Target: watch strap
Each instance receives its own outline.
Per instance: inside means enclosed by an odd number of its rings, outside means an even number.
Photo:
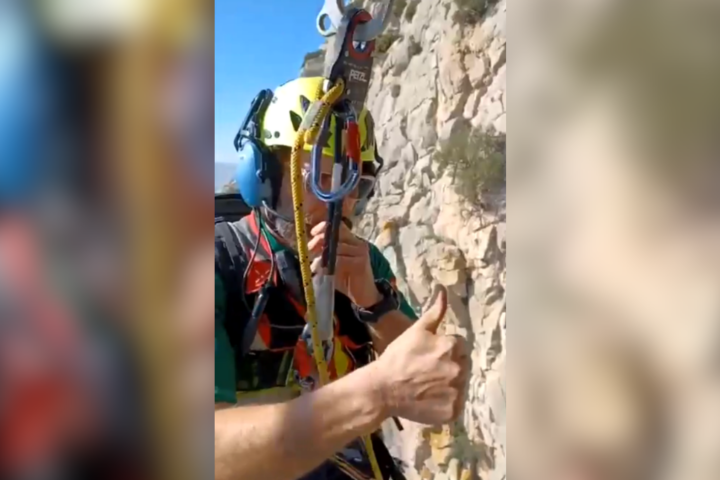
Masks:
[[[375,282],[376,287],[383,297],[379,302],[370,307],[365,308],[355,305],[354,307],[357,318],[364,323],[376,323],[381,317],[390,312],[399,308],[399,300],[397,292],[389,281],[382,279]]]

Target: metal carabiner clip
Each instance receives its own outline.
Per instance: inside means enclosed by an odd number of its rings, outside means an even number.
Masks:
[[[324,6],[317,18],[317,28],[320,34],[325,37],[329,37],[336,34],[346,12],[345,0],[325,0]],[[374,15],[372,20],[357,27],[355,31],[353,41],[362,42],[368,42],[375,39],[386,29],[391,17],[392,8],[394,0],[388,0],[381,16]],[[325,21],[330,21],[330,27],[325,27]]]
[[[336,158],[333,170],[333,186],[330,192],[323,191],[321,186],[322,164],[322,149],[321,142],[316,142],[312,150],[312,159],[311,170],[312,180],[310,183],[313,194],[319,199],[326,203],[332,203],[343,199],[353,191],[357,186],[360,180],[359,162],[343,162],[350,163],[350,167],[347,178],[342,184],[340,184],[342,171],[346,166]],[[324,137],[329,129],[330,119],[330,114],[325,118],[319,139]],[[353,112],[348,115],[348,121],[355,121],[355,115]],[[335,143],[341,141],[336,132]],[[336,119],[336,122],[341,120]]]

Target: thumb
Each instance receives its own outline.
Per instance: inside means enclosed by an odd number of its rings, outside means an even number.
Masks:
[[[319,257],[312,260],[310,268],[313,275],[320,273],[321,269],[321,264],[322,258]]]
[[[430,307],[426,311],[412,327],[426,330],[432,333],[436,333],[438,328],[444,317],[447,309],[447,291],[444,286],[436,285],[433,294],[434,300],[430,303]]]

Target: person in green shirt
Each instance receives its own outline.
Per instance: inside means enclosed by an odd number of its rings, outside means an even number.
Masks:
[[[333,480],[374,478],[364,446],[356,439],[375,433],[384,420],[393,416],[433,424],[454,420],[461,411],[469,363],[463,340],[435,333],[447,307],[446,292],[440,287],[431,308],[420,319],[396,288],[393,270],[378,248],[355,235],[348,224],[360,213],[374,187],[376,150],[371,115],[365,110],[358,116],[364,173],[358,186],[345,201],[337,251],[335,314],[335,332],[326,353],[332,383],[318,388],[313,361],[305,335],[304,297],[298,265],[289,169],[290,148],[306,110],[315,100],[322,78],[299,78],[257,97],[235,143],[241,157],[235,179],[240,195],[254,211],[237,221],[216,221],[215,331],[215,479]],[[327,222],[327,205],[314,197],[307,186],[310,169],[310,152],[303,151],[300,158],[306,173],[305,213],[313,272],[318,272]],[[384,479],[404,479],[376,434],[372,442]],[[334,138],[330,134],[325,140],[319,179],[324,189],[329,189],[333,162]]]
[[[235,361],[235,352],[228,338],[224,326],[226,312],[227,292],[220,274],[216,272],[215,279],[216,359],[222,359],[222,361],[216,361],[215,376],[215,402],[235,403],[236,397],[237,375]],[[368,257],[373,280],[386,280],[394,286],[396,282],[396,277],[388,261],[375,245],[367,243]],[[398,310],[409,320],[416,320],[417,316],[414,310],[403,295],[398,292]],[[288,251],[289,247],[280,241],[274,234],[269,231],[268,227],[264,227],[265,233],[269,233],[268,238],[272,253],[275,254]],[[348,228],[345,224],[343,230]]]

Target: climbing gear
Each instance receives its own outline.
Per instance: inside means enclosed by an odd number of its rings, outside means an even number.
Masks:
[[[312,352],[317,364],[318,373],[321,384],[326,384],[328,379],[327,367],[320,341],[316,315],[315,294],[312,282],[303,207],[303,182],[300,161],[300,152],[306,144],[314,142],[317,138],[322,120],[329,112],[331,106],[340,96],[342,92],[342,84],[338,84],[320,98],[319,103],[313,104],[316,118],[306,115],[296,135],[291,156],[291,181],[295,224],[299,258],[307,309],[307,324],[311,326],[312,336]]]
[[[313,361],[303,341],[298,342],[299,333],[306,323],[303,310],[294,308],[304,299],[297,258],[288,250],[273,254],[277,273],[265,307],[265,318],[259,317],[254,327],[250,326],[249,313],[257,303],[258,289],[267,284],[264,278],[273,278],[268,274],[272,269],[270,248],[266,239],[254,233],[256,215],[237,193],[215,195],[216,227],[216,267],[226,289],[226,304],[225,328],[238,354],[236,366],[240,380],[237,385],[236,405],[249,405],[290,400],[300,394],[301,390],[314,387],[312,380]],[[347,297],[338,293],[335,302],[337,316],[344,319],[336,323],[334,356],[329,363],[331,378],[336,378],[371,361],[373,357],[369,334],[353,315],[353,305]],[[379,437],[373,434],[373,451],[378,455],[378,463],[388,478],[402,480],[403,476]],[[331,463],[351,479],[369,480],[368,475],[361,474],[363,467],[336,455]],[[248,275],[248,259],[252,259],[253,264]],[[252,347],[247,351],[243,346],[248,344]],[[231,222],[237,222],[234,226],[226,225]]]
[[[301,77],[288,82],[276,88],[271,102],[262,116],[260,127],[261,136],[260,140],[266,147],[284,147],[291,148],[294,143],[296,134],[309,107],[320,99],[318,92],[322,93],[324,77]],[[357,111],[358,131],[361,143],[361,157],[364,162],[373,162],[375,158],[375,150],[374,123],[372,116],[366,108]],[[331,117],[328,133],[321,143],[323,147],[323,154],[328,157],[334,157],[334,146],[337,139],[333,136],[335,119]],[[312,149],[312,144],[305,144],[305,151],[310,153]]]
[[[349,193],[349,197],[355,200],[360,200],[369,198],[373,193],[378,176],[364,173],[360,175],[356,188]],[[331,189],[332,183],[332,174],[323,172],[321,172],[319,180],[316,182],[324,189]],[[313,180],[310,172],[304,172],[303,174],[304,184],[307,191],[312,191],[312,187],[311,183]]]
[[[313,389],[352,370],[347,365],[359,365],[372,361],[369,333],[365,325],[357,319],[348,298],[336,292],[334,285],[334,271],[343,200],[357,189],[358,195],[374,189],[375,182],[362,181],[361,162],[375,162],[377,152],[372,118],[364,105],[369,86],[375,37],[387,23],[391,1],[378,24],[366,11],[352,8],[342,14],[337,24],[334,54],[324,78],[301,78],[279,87],[273,95],[264,90],[255,100],[234,142],[242,163],[235,178],[240,194],[250,208],[267,206],[274,210],[277,203],[282,175],[281,165],[269,149],[279,146],[291,147],[291,181],[298,255],[301,285],[282,276],[290,259],[274,259],[267,239],[260,233],[259,212],[231,225],[221,221],[216,227],[216,264],[228,266],[221,276],[241,278],[238,288],[229,283],[227,299],[235,297],[243,300],[232,308],[251,310],[248,324],[241,326],[228,324],[230,337],[242,339],[235,346],[246,358],[262,354],[262,361],[253,362],[256,368],[273,363],[267,355],[283,353],[280,363],[287,367],[288,352],[292,360],[293,378],[283,378],[285,371],[280,368],[265,377],[274,379],[277,385],[298,384],[306,389]],[[328,205],[329,222],[322,262],[324,271],[317,275],[314,283],[310,269],[303,198],[307,177],[303,178],[300,153],[304,149],[312,152],[310,190]],[[365,436],[363,442],[375,480],[383,479],[372,436]],[[334,159],[329,191],[324,190],[321,163],[323,155]],[[287,302],[274,301],[278,282],[289,284],[286,290],[296,293],[286,297]],[[359,344],[342,332],[348,328],[356,328],[367,337]],[[254,221],[256,233],[254,243],[241,231]],[[291,325],[278,326],[270,323],[269,318],[297,320]],[[347,307],[352,313],[341,316],[357,320],[340,322],[334,316]],[[266,250],[270,265],[254,260],[261,250]],[[287,311],[270,311],[290,304],[295,309],[295,317]],[[294,342],[282,348],[275,340],[292,337]],[[253,253],[246,265],[242,266],[241,251]],[[245,296],[256,294],[252,310]],[[394,466],[388,468],[393,478],[401,478]]]
[[[298,372],[298,381],[312,377],[312,359],[300,337],[305,324],[305,309],[297,259],[289,252],[272,253],[268,240],[263,234],[258,214],[253,213],[238,221],[229,224],[222,218],[217,218],[215,227],[216,267],[225,287],[227,300],[225,326],[232,343],[238,353],[237,367],[244,381],[236,387],[242,397],[252,396],[261,390],[288,387],[287,380],[294,370]],[[336,378],[370,361],[372,353],[369,334],[365,326],[355,318],[351,300],[338,292],[336,296],[337,316],[344,318],[343,322],[335,322],[335,343],[334,356],[329,360],[331,377]],[[260,310],[258,298],[264,288],[267,299],[259,316],[250,315],[252,311]]]
[[[373,182],[372,187],[367,193],[362,195],[358,192],[357,200],[352,214],[353,218],[357,218],[361,216],[365,213],[368,203],[375,193],[375,188],[378,176],[384,165],[384,161],[377,151],[377,147],[375,147],[375,154],[377,166],[374,164],[364,164],[362,169],[367,170],[367,175],[362,176],[358,189],[362,191],[362,177],[369,177],[373,178]],[[352,223],[348,226],[352,229]]]
[[[318,374],[322,385],[327,377],[324,371],[322,343],[330,344],[334,280],[335,254],[341,219],[342,199],[357,186],[359,179],[359,131],[356,121],[356,112],[363,110],[369,84],[372,62],[373,40],[357,47],[353,42],[353,36],[357,26],[373,19],[366,11],[351,8],[343,19],[336,40],[334,60],[326,70],[327,81],[317,85],[318,92],[313,96],[321,99],[308,106],[297,134],[291,157],[291,170],[293,177],[293,200],[296,218],[295,223],[304,282],[312,284],[305,244],[305,227],[302,223],[302,190],[299,184],[299,151],[307,144],[313,144],[312,164],[313,174],[312,191],[319,199],[330,204],[328,210],[330,225],[325,234],[326,241],[321,264],[326,271],[316,276],[314,282],[318,290],[316,294],[311,284],[313,301],[308,300],[308,327],[305,334],[318,364]],[[333,184],[330,192],[323,191],[320,185],[320,178],[322,154],[320,144],[330,131],[331,121],[328,117],[331,109],[335,122],[332,135],[336,139],[344,137],[344,152],[341,144],[335,140],[334,151]],[[316,300],[321,308],[317,319],[314,310]],[[323,89],[330,85],[330,89],[322,96]]]
[[[274,93],[270,90],[262,90],[253,100],[249,110],[234,139],[234,146],[238,154],[238,162],[233,179],[244,201],[252,208],[263,206],[275,210],[280,191],[283,169],[280,160],[269,149],[273,147],[292,147],[296,133],[309,106],[319,98],[318,93],[321,89],[324,81],[322,77],[298,78],[277,88]],[[358,116],[357,133],[360,139],[360,159],[368,165],[375,161],[376,147],[374,133],[374,124],[371,114],[364,108]],[[335,138],[343,138],[328,134],[323,139],[323,154],[333,158],[336,143]],[[312,145],[308,144],[306,150],[312,153]],[[336,120],[331,118],[331,128]],[[367,186],[366,180],[362,186]]]
[[[317,18],[317,29],[322,36],[328,37],[336,34],[347,12],[346,9],[345,0],[325,0],[324,6]],[[379,36],[386,28],[391,17],[393,0],[388,0],[380,18],[375,18],[368,22],[358,27],[353,38],[359,42],[365,42],[373,40]],[[324,22],[329,19],[330,27],[325,27]]]
[[[344,198],[357,187],[360,175],[359,158],[356,148],[359,144],[357,134],[357,126],[354,113],[350,113],[345,121],[347,130],[346,144],[347,156],[342,152],[342,146],[336,142],[334,156],[335,162],[333,166],[331,191],[327,192],[322,189],[320,179],[322,171],[322,150],[315,145],[312,152],[312,179],[311,188],[314,195],[321,200],[327,203],[334,203]],[[341,121],[335,120],[335,138],[339,137],[343,134]],[[349,178],[345,177],[349,159],[351,160]],[[327,117],[324,124],[329,125]],[[351,156],[350,150],[355,156]]]
[[[324,345],[332,345],[332,327],[335,295],[334,272],[343,200],[358,185],[360,169],[360,139],[357,116],[365,107],[373,61],[374,39],[382,30],[368,12],[353,7],[344,12],[343,4],[328,2],[318,20],[321,33],[323,13],[335,21],[337,35],[331,56],[325,70],[326,81],[318,89],[316,97],[321,98],[307,108],[294,142],[291,157],[292,189],[298,250],[307,306],[307,325],[303,333],[315,359],[320,385],[327,384],[328,376]],[[314,194],[321,200],[328,203],[329,226],[325,233],[321,272],[312,279],[303,214],[303,193],[299,151],[308,144],[314,144],[312,154],[313,181],[311,185]],[[331,192],[322,191],[320,178],[322,155],[322,141],[331,129],[331,113],[335,120],[332,130],[335,141],[333,152],[334,161]],[[363,442],[376,480],[383,479],[371,436],[364,436]],[[386,24],[391,2],[379,24]],[[355,33],[362,32],[364,23],[366,36],[358,38]],[[345,139],[342,146],[339,141],[339,137]],[[338,7],[328,13],[327,8]],[[338,11],[342,14],[338,20]]]

